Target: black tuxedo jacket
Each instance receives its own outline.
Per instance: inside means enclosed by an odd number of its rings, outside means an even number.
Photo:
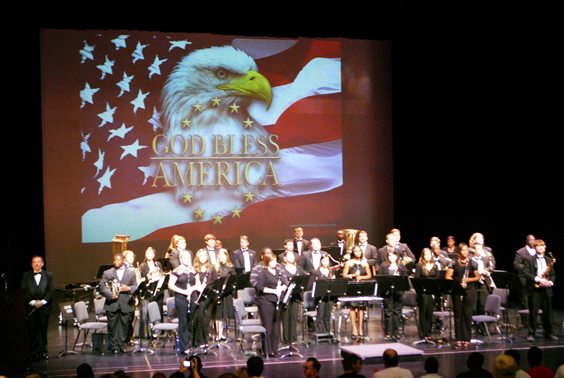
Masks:
[[[378,258],[378,250],[374,245],[368,244],[367,243],[364,253],[364,257],[368,262],[368,263],[371,267],[376,266],[376,265]],[[360,245],[356,244],[353,248]]]
[[[235,268],[243,268],[245,267],[245,263],[243,253],[241,249],[242,248],[239,248],[232,253],[232,257],[231,259],[233,264]],[[254,250],[248,249],[250,264],[250,269],[252,270],[257,261],[256,260],[256,253]]]
[[[525,269],[525,261],[531,259],[536,256],[530,254],[526,246],[525,246],[516,251],[513,263],[513,266],[517,273],[524,287],[526,283],[526,279],[522,271]]]
[[[313,262],[313,251],[308,251],[304,252],[301,258],[298,262],[298,266],[299,266],[308,273],[310,273],[315,270],[315,268]],[[322,257],[328,254],[324,251],[320,251]]]
[[[526,280],[525,289],[528,295],[532,295],[535,290],[537,290],[534,286],[535,282],[535,278],[537,275],[537,271],[538,265],[536,256],[532,256],[532,257],[526,260],[524,265],[523,274]],[[555,284],[556,277],[554,269],[551,269],[547,278]],[[544,257],[547,268],[553,260],[550,256],[545,255]],[[553,293],[552,287],[548,287],[546,289],[548,297],[552,297]]]
[[[346,253],[346,242],[344,239],[342,243],[343,244],[342,249],[340,252],[340,256],[344,256]],[[331,248],[332,247],[339,247],[339,243],[338,240],[336,240],[330,243]]]
[[[304,239],[302,239],[302,251],[301,249],[302,255],[305,251],[309,251],[310,249],[310,243],[308,240]],[[297,251],[298,251],[298,246],[297,241],[294,237],[294,250]]]
[[[21,288],[25,292],[26,304],[29,304],[33,300],[44,300],[48,303],[35,311],[42,313],[48,314],[53,310],[52,300],[56,287],[54,276],[52,272],[41,270],[41,279],[38,286],[34,277],[34,272],[32,271],[25,272],[22,277]],[[28,306],[30,312],[34,307]]]
[[[208,261],[214,266],[215,266],[219,252],[221,248],[216,246],[217,247],[214,247],[215,258],[213,261],[212,259],[207,248],[206,246],[205,249],[207,253],[208,257]],[[193,258],[194,260],[194,257]]]
[[[117,272],[115,268],[110,268],[104,272],[101,280],[99,284],[100,292],[106,299],[104,309],[107,311],[114,312],[120,309],[125,313],[135,311],[135,307],[129,303],[133,293],[137,287],[136,275],[134,270],[126,268],[120,283],[129,286],[130,288],[129,292],[121,292],[116,300],[112,300],[113,293],[108,286],[109,282],[115,279],[117,280]]]

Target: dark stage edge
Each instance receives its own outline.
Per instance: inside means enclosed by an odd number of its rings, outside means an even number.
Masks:
[[[154,354],[104,354],[85,347],[83,355],[68,355],[58,358],[59,352],[66,350],[64,327],[59,325],[57,314],[53,314],[50,321],[49,342],[49,360],[45,361],[30,362],[28,371],[10,372],[0,372],[9,377],[25,377],[31,374],[38,374],[43,377],[76,377],[76,367],[82,363],[87,363],[92,366],[96,377],[122,369],[131,377],[151,377],[154,372],[164,372],[167,376],[177,370],[183,356],[177,356],[170,342],[163,348],[159,347]],[[400,354],[400,366],[410,369],[416,378],[424,374],[424,360],[430,356],[436,357],[440,363],[439,374],[445,377],[455,377],[458,373],[466,370],[466,361],[470,353],[476,351],[485,354],[485,366],[490,372],[494,358],[508,349],[517,349],[521,354],[521,368],[527,370],[526,352],[531,345],[539,346],[544,352],[543,363],[554,371],[564,363],[564,336],[562,330],[564,311],[557,309],[554,313],[555,330],[560,341],[545,341],[540,335],[535,342],[527,342],[525,329],[520,330],[518,336],[512,343],[498,339],[498,334],[492,333],[491,343],[486,336],[477,336],[483,343],[459,350],[448,347],[440,347],[427,344],[412,345],[418,340],[415,320],[408,320],[405,330],[405,336],[401,339],[400,344],[422,351],[422,355],[403,358]],[[336,377],[342,373],[341,354],[341,346],[345,347],[361,345],[387,344],[390,348],[399,347],[397,343],[383,341],[383,332],[380,319],[381,309],[371,307],[369,325],[369,340],[361,341],[351,341],[345,338],[343,326],[340,343],[326,343],[312,344],[308,347],[296,345],[303,357],[272,358],[265,361],[264,377],[303,377],[302,367],[307,357],[316,357],[322,364],[320,375],[324,377]],[[235,372],[237,368],[245,366],[248,357],[241,353],[234,360],[229,349],[213,349],[218,355],[201,355],[204,373],[211,378],[226,372]],[[374,367],[383,368],[380,356],[365,359],[360,373],[370,378]],[[68,327],[68,349],[72,349],[72,344],[78,332],[76,327]],[[512,324],[516,322],[515,309],[510,309]],[[313,335],[306,333],[306,340],[313,341]],[[298,341],[302,341],[300,332]],[[138,346],[131,346],[132,351]],[[143,346],[148,345],[144,339]],[[350,332],[350,323],[347,329]]]

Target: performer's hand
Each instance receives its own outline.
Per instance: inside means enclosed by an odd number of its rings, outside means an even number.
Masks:
[[[114,294],[111,299],[114,300],[116,300],[120,297],[116,294]]]
[[[130,287],[126,285],[122,284],[120,286],[120,291],[122,292],[126,292],[130,290]]]
[[[539,280],[539,284],[543,287],[549,287],[551,286],[551,282],[549,280],[542,278]]]
[[[44,306],[44,303],[40,300],[36,300],[34,304],[35,309],[36,308],[40,308]]]

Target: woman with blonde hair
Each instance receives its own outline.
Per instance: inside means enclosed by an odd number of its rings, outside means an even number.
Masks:
[[[203,293],[206,286],[218,278],[217,271],[210,261],[206,249],[199,249],[194,260],[195,280],[196,291],[198,294],[197,301],[198,299],[197,308],[194,317],[194,333],[195,345],[203,346],[207,346],[208,342],[209,324],[211,317],[211,310],[212,298],[207,298],[200,294]]]

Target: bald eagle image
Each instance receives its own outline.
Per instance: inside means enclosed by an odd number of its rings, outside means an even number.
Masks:
[[[248,114],[247,109],[253,100],[259,100],[268,111],[272,102],[272,89],[268,80],[259,73],[255,61],[246,53],[231,46],[223,46],[196,50],[185,57],[178,63],[165,84],[161,96],[161,117],[165,138],[161,139],[169,149],[169,155],[178,155],[179,151],[186,151],[182,156],[192,158],[161,166],[167,177],[177,177],[189,170],[189,164],[203,158],[233,157],[245,149],[243,135],[247,135],[247,141],[266,140],[271,135]],[[195,199],[210,194],[210,190],[223,191],[237,191],[229,195],[240,196],[246,189],[243,182],[238,189],[227,187],[223,181],[222,185],[214,185],[194,191]],[[218,168],[215,163],[206,167],[205,177],[209,184],[213,181],[217,184]],[[222,144],[228,140],[230,156],[219,153],[216,145],[218,137]],[[237,180],[232,165],[224,164],[221,173],[225,173],[225,177]],[[177,200],[191,190],[185,186],[177,186],[176,191]],[[199,177],[199,173],[191,172]],[[259,174],[253,170],[252,174]]]

